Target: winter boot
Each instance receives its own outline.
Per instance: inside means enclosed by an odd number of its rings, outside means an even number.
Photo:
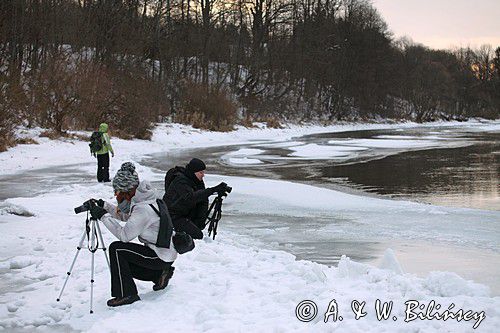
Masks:
[[[107,301],[107,305],[111,307],[113,307],[125,305],[134,303],[136,301],[140,300],[140,297],[137,295],[133,295],[129,296],[121,297],[116,297],[111,299]]]
[[[153,290],[156,291],[166,288],[170,279],[173,275],[175,268],[176,267],[171,266],[163,270],[163,271],[160,277],[157,282],[153,287]]]

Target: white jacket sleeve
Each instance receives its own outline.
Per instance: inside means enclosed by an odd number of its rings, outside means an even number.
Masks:
[[[128,242],[132,240],[141,234],[143,230],[147,228],[151,222],[146,211],[145,212],[146,207],[142,205],[133,206],[133,210],[124,227],[119,222],[119,220],[108,215],[103,216],[101,220],[110,232],[122,242]]]

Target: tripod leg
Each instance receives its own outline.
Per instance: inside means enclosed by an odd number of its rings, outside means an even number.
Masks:
[[[92,252],[92,260],[91,277],[91,289],[90,306],[90,312],[92,315],[93,311],[93,293],[94,275],[94,262],[95,252]]]
[[[97,250],[95,247],[95,242],[96,240],[94,236],[92,236],[91,239],[91,244],[90,248],[92,249],[91,272],[91,281],[90,279],[91,285],[90,306],[90,312],[92,315],[93,311],[93,297],[94,277],[94,267],[95,251]],[[92,223],[92,227],[91,229],[92,235],[94,235],[95,230],[95,226],[97,222],[96,220],[92,220],[91,223]]]
[[[107,253],[106,254],[106,249],[107,249],[103,239],[99,224],[98,225],[98,221],[96,221],[96,226],[98,234],[99,239],[103,247],[102,248],[104,252],[105,257],[108,265],[108,268],[110,271],[111,272],[109,259]]]
[[[66,277],[65,281],[58,297],[57,300],[59,302],[66,285],[70,275],[72,271],[77,258],[83,245],[85,238],[86,234],[86,230],[84,230],[83,234],[79,243],[77,247],[77,251],[74,258]]]

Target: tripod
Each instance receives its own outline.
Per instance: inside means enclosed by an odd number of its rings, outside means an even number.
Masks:
[[[58,303],[60,301],[62,294],[65,288],[74,266],[77,258],[83,246],[86,236],[88,243],[87,249],[92,253],[91,266],[91,282],[90,309],[90,313],[93,314],[93,294],[94,272],[94,254],[98,249],[102,249],[108,265],[109,270],[110,269],[110,265],[108,257],[106,254],[106,248],[102,236],[98,221],[97,219],[91,218],[89,220],[89,214],[87,210],[87,215],[85,229],[82,236],[80,241],[77,247],[77,251],[73,260],[58,298],[57,299]],[[102,247],[99,247],[99,242],[101,243]]]
[[[224,193],[219,193],[217,197],[215,198],[210,207],[207,214],[208,216],[208,221],[205,225],[209,224],[208,232],[209,236],[213,233],[213,240],[215,240],[215,237],[217,233],[217,227],[222,215],[222,204]],[[212,216],[209,215],[212,213]],[[213,214],[212,212],[213,209]]]

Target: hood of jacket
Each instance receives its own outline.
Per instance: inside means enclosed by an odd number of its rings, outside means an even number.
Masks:
[[[136,193],[132,199],[131,203],[133,207],[133,205],[144,202],[153,202],[157,199],[157,195],[156,191],[148,181],[141,181],[138,186],[136,190]]]
[[[99,132],[103,133],[107,133],[108,132],[108,128],[109,128],[108,124],[104,123],[101,123],[99,126]]]

